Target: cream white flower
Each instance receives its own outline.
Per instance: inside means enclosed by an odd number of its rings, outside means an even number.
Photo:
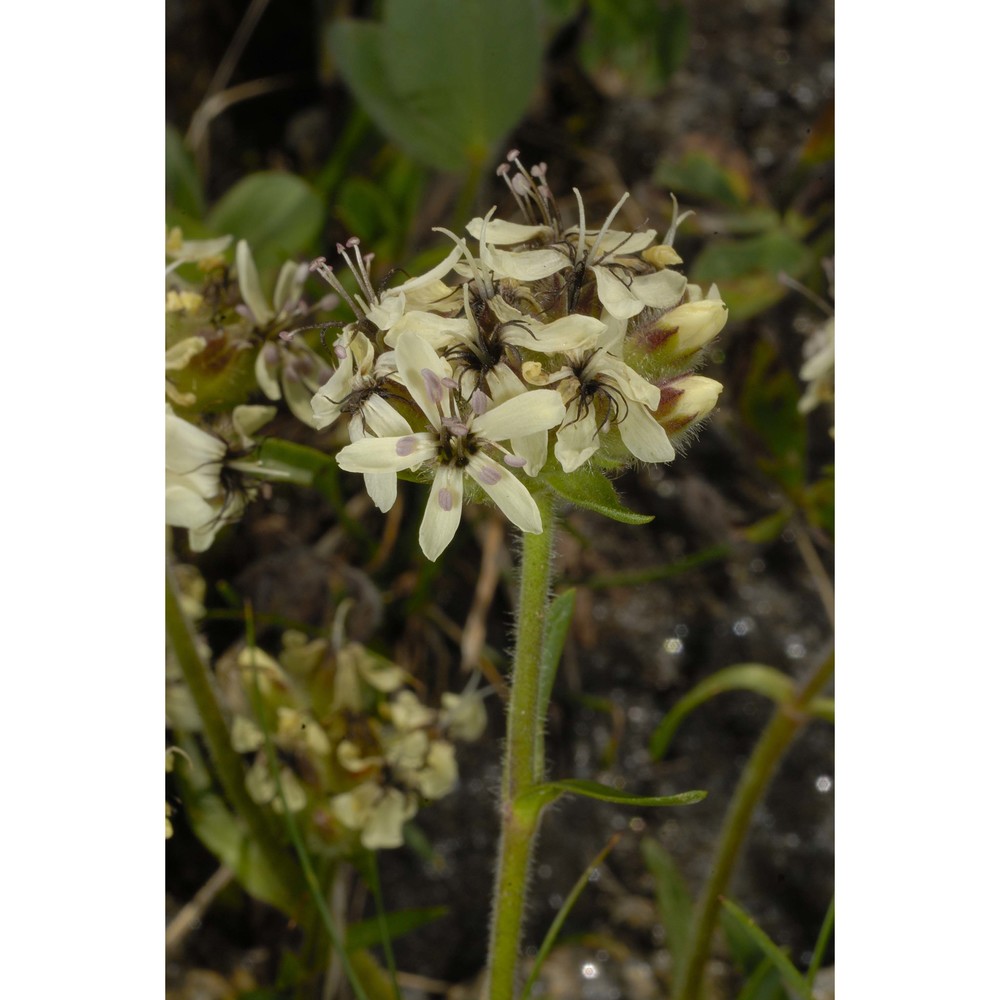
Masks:
[[[342,414],[350,414],[349,435],[352,442],[371,436],[383,437],[405,435],[410,431],[408,423],[388,402],[386,397],[397,393],[390,380],[396,374],[394,355],[392,351],[381,354],[376,362],[372,342],[352,327],[337,342],[333,352],[342,359],[334,373],[312,398],[311,405],[315,427],[321,429],[331,424]],[[396,473],[365,473],[366,488],[379,510],[385,513],[394,505],[397,492]]]
[[[168,406],[166,416],[166,524],[188,529],[191,549],[196,552],[204,551],[210,547],[218,531],[224,524],[240,519],[245,503],[241,496],[226,497],[221,478],[227,447],[225,442],[175,415]]]
[[[395,355],[401,380],[430,423],[429,430],[381,438],[368,438],[352,443],[338,453],[337,462],[345,471],[383,472],[426,467],[434,472],[431,494],[420,529],[420,545],[428,559],[436,560],[456,533],[461,514],[465,475],[471,476],[515,525],[529,533],[541,532],[540,516],[534,498],[509,468],[524,466],[524,459],[509,452],[500,442],[544,431],[560,422],[566,410],[558,394],[550,390],[532,390],[491,408],[484,393],[474,393],[470,403],[452,395],[457,384],[451,376],[451,366],[425,341],[412,332],[399,336]]]
[[[371,257],[361,255],[359,239],[352,237],[343,245],[338,244],[337,250],[353,274],[362,294],[350,296],[324,258],[316,258],[309,267],[318,273],[337,291],[352,308],[360,321],[367,321],[374,329],[387,331],[399,320],[408,306],[449,308],[454,290],[440,280],[450,272],[461,254],[461,248],[457,247],[438,265],[421,275],[417,275],[390,289],[376,290],[370,271]],[[355,260],[351,260],[350,250],[354,251]]]
[[[332,811],[337,820],[350,829],[361,831],[361,844],[371,850],[400,847],[403,843],[402,827],[417,811],[416,797],[392,787],[384,787],[373,781],[367,781],[348,792],[332,798]]]
[[[660,390],[610,352],[606,346],[614,335],[610,329],[596,349],[588,352],[569,352],[567,365],[546,376],[538,365],[525,365],[525,378],[537,384],[556,384],[566,405],[566,416],[557,432],[555,455],[566,473],[574,471],[591,458],[601,445],[600,434],[616,426],[626,448],[639,460],[652,463],[669,462],[675,457],[675,451],[666,433],[652,416],[660,402]]]

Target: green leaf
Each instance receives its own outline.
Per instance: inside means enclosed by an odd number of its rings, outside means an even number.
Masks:
[[[832,723],[835,723],[835,706],[834,699],[823,697],[812,699],[806,707],[807,712],[818,719]]]
[[[654,180],[657,184],[676,194],[731,208],[738,208],[749,204],[751,192],[750,179],[746,172],[724,164],[715,152],[709,149],[693,148],[684,153],[678,162],[662,161],[655,167]]]
[[[530,0],[506,0],[501,17],[490,0],[422,0],[386,0],[382,23],[342,20],[332,23],[326,39],[351,90],[382,130],[414,157],[444,170],[459,170],[482,164],[525,111],[539,79],[542,62],[542,40],[535,4]]]
[[[259,266],[264,269],[307,252],[318,238],[325,220],[325,212],[322,200],[302,178],[282,172],[258,172],[245,177],[227,191],[209,213],[207,222],[217,234],[232,234],[236,240],[246,239]]]
[[[757,459],[763,471],[774,478],[789,493],[798,494],[804,484],[807,441],[807,427],[805,419],[798,409],[800,389],[796,378],[782,363],[773,347],[765,341],[760,341],[755,347],[739,404],[741,414],[747,427],[756,434],[766,453]]]
[[[681,723],[692,710],[721,693],[736,690],[747,690],[763,695],[780,704],[788,701],[794,694],[794,682],[790,677],[775,668],[759,664],[750,663],[737,665],[722,669],[704,680],[684,696],[665,717],[657,728],[650,740],[650,755],[654,760],[662,758]]]
[[[188,768],[183,765],[175,769],[181,789],[187,819],[196,836],[221,863],[229,867],[245,890],[253,897],[270,904],[290,915],[296,912],[287,887],[273,872],[264,855],[243,826],[227,808],[219,797],[204,787],[196,787],[197,779],[192,780]]]
[[[746,319],[777,303],[787,294],[788,290],[777,278],[783,272],[793,277],[800,277],[814,264],[815,254],[797,237],[782,227],[756,236],[738,240],[718,240],[708,245],[695,260],[691,269],[691,280],[703,284],[717,283],[730,312],[731,320]]]
[[[721,902],[724,909],[742,928],[750,939],[754,942],[779,971],[784,982],[798,1000],[810,1000],[812,993],[808,984],[786,955],[753,920],[750,916],[731,900],[723,898]]]
[[[396,911],[385,914],[385,926],[389,937],[395,939],[447,916],[449,909],[445,905],[432,907],[414,908]],[[346,929],[345,944],[349,951],[377,946],[382,940],[379,918],[375,917],[351,925]]]
[[[656,840],[646,836],[640,844],[644,861],[655,880],[657,903],[674,966],[673,979],[675,983],[679,981],[681,967],[687,956],[687,947],[692,919],[692,900],[687,886],[679,870],[670,856]]]
[[[689,805],[703,800],[708,793],[704,791],[691,791],[668,796],[639,796],[593,781],[582,779],[564,779],[535,785],[520,795],[516,801],[515,808],[522,804],[528,808],[539,808],[552,802],[564,795],[574,795],[636,807],[659,807]]]
[[[166,197],[168,206],[195,218],[200,218],[204,212],[204,198],[200,181],[194,161],[186,147],[179,131],[173,126],[168,124],[166,128],[166,141],[165,145],[166,159]]]
[[[767,958],[762,958],[745,982],[738,995],[736,1000],[788,1000],[788,995],[783,985],[779,972]]]
[[[559,469],[541,472],[540,478],[561,497],[584,509],[591,510],[611,519],[623,523],[637,525],[646,524],[653,520],[653,516],[637,514],[622,505],[611,483],[605,474],[595,469],[582,468],[568,474]]]
[[[532,988],[540,973],[547,957],[551,951],[568,916],[579,897],[590,881],[590,876],[602,863],[621,838],[621,834],[615,834],[600,852],[596,855],[576,882],[557,913],[539,949],[521,994],[522,1000],[527,1000],[532,994]]]
[[[308,446],[276,438],[270,438],[263,441],[255,454],[249,461],[259,467],[262,474],[284,479],[297,485],[312,486],[319,475],[329,469],[336,462],[328,455]]]
[[[536,760],[544,762],[544,735],[548,708],[554,683],[565,642],[573,616],[576,592],[573,588],[556,597],[551,603],[548,610],[540,664],[538,712],[536,722]]]
[[[834,925],[834,900],[832,897],[815,944],[811,961],[806,974],[806,980],[811,988],[820,969]]]

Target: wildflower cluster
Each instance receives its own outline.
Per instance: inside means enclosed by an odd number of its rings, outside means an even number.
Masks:
[[[514,150],[499,170],[525,217],[521,224],[495,219],[495,210],[467,224],[468,237],[439,229],[455,246],[439,267],[388,290],[375,289],[370,262],[353,238],[337,249],[361,292],[352,297],[322,257],[311,265],[355,311],[355,321],[344,327],[333,348],[338,367],[311,400],[316,426],[322,429],[346,414],[350,441],[335,457],[342,469],[363,473],[369,494],[381,511],[395,502],[397,473],[408,472],[430,481],[431,491],[418,537],[426,557],[436,560],[456,533],[464,500],[486,496],[523,532],[538,533],[542,525],[532,492],[551,470],[571,473],[589,463],[611,470],[632,462],[668,462],[675,457],[677,440],[711,412],[722,386],[691,372],[706,344],[723,328],[727,311],[714,286],[706,295],[673,267],[682,261],[671,245],[681,218],[676,215],[662,243],[653,229],[630,233],[612,228],[625,194],[598,229],[588,229],[582,195],[574,188],[579,220],[564,227],[542,163],[527,171]]]
[[[423,703],[411,686],[411,679],[403,669],[356,642],[344,642],[342,624],[335,625],[331,637],[312,639],[297,631],[285,631],[277,658],[258,647],[237,646],[221,655],[215,667],[229,719],[231,746],[247,758],[246,787],[251,799],[280,812],[285,808],[304,817],[309,838],[314,849],[347,853],[358,843],[369,849],[400,847],[404,823],[415,815],[421,803],[442,798],[456,787],[458,780],[454,741],[477,741],[486,727],[486,714],[475,674],[463,693],[445,692],[437,709]],[[168,723],[175,731],[198,732],[202,723],[168,656],[167,697]],[[194,620],[203,616],[204,583],[193,566],[178,566],[186,611]],[[276,781],[266,750],[265,730],[269,735],[278,761]],[[211,659],[207,644],[198,637],[199,651],[206,660]]]

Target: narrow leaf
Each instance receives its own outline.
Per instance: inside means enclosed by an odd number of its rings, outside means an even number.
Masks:
[[[615,834],[589,864],[576,882],[557,913],[538,951],[530,973],[522,991],[522,1000],[527,1000],[531,995],[532,988],[540,973],[546,959],[551,951],[568,916],[580,895],[589,883],[591,873],[599,867],[621,838],[621,834]]]
[[[557,495],[581,508],[591,510],[622,523],[637,525],[646,524],[653,520],[652,516],[639,514],[630,510],[622,505],[611,483],[603,472],[587,469],[579,469],[572,473],[566,473],[560,470],[543,472],[540,477]]]
[[[564,779],[559,781],[549,782],[533,786],[517,798],[517,803],[536,807],[547,804],[566,794],[575,795],[636,807],[660,807],[686,805],[698,802],[706,797],[707,791],[691,791],[668,796],[639,796],[593,781],[582,779]]]
[[[794,684],[791,678],[774,668],[758,664],[742,664],[720,670],[700,683],[680,700],[661,722],[650,740],[650,755],[654,760],[662,758],[682,721],[694,709],[713,697],[724,692],[738,690],[748,690],[765,696],[780,704],[791,698],[794,692]]]
[[[449,911],[448,907],[442,906],[414,908],[396,911],[385,914],[385,925],[388,936],[393,940],[445,917]],[[373,947],[382,941],[379,918],[375,917],[353,924],[346,929],[345,944],[348,951]]]
[[[807,707],[807,711],[816,718],[832,723],[835,723],[835,704],[834,699],[825,697],[818,697],[809,702]]]
[[[811,1000],[812,993],[808,983],[794,966],[786,955],[753,920],[750,916],[731,900],[723,898],[721,902],[725,910],[741,925],[748,935],[779,971],[786,985],[798,1000]]]
[[[250,460],[260,468],[261,474],[284,478],[297,485],[312,486],[317,476],[335,464],[332,458],[326,454],[308,446],[276,438],[271,438],[263,441],[254,457]]]
[[[686,959],[688,938],[692,917],[692,902],[688,888],[679,870],[671,857],[656,840],[646,836],[641,843],[641,850],[646,867],[654,875],[657,903],[674,966],[673,981],[679,982],[681,965]]]
[[[811,988],[820,969],[834,925],[834,900],[832,898],[821,927],[806,976],[806,980]]]
[[[575,590],[571,589],[556,597],[551,603],[548,612],[540,666],[538,711],[536,721],[536,759],[540,766],[544,759],[544,735],[548,708],[555,679],[570,625],[572,621],[575,603]],[[535,780],[540,779],[540,773]]]
[[[166,157],[166,196],[168,204],[180,211],[195,218],[200,218],[204,210],[204,199],[200,181],[193,158],[185,146],[180,133],[174,126],[168,124],[166,130],[166,141],[165,145]]]

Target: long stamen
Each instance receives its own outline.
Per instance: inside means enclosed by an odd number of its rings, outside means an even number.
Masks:
[[[586,259],[586,250],[585,239],[586,229],[585,210],[581,193],[578,188],[572,188],[578,204],[580,219],[578,237],[578,245],[576,257],[576,262],[578,263]]]
[[[333,287],[350,307],[359,321],[364,319],[364,315],[358,308],[353,299],[336,277],[324,258],[318,257],[312,261],[309,267],[311,271],[317,273]]]
[[[672,222],[662,241],[667,245],[672,246],[679,226],[686,218],[695,214],[693,210],[689,210],[678,216],[679,206],[675,195],[672,192],[670,196],[673,204]]]
[[[512,195],[515,199],[526,221],[530,223],[534,221],[529,210],[529,204],[524,201],[513,185],[509,176],[510,170],[509,163],[505,163],[498,166],[496,171],[497,175],[502,177]]]
[[[609,229],[612,222],[624,203],[629,198],[629,193],[625,192],[606,219],[593,244],[586,259],[587,265],[591,265],[599,249],[602,239]]]
[[[442,227],[435,227],[432,231],[441,233],[452,239],[461,250],[472,271],[472,275],[481,296],[484,300],[492,297],[492,287],[488,289],[480,270],[479,264],[472,255],[464,238],[460,238],[449,229]],[[489,215],[483,225],[487,224]]]

